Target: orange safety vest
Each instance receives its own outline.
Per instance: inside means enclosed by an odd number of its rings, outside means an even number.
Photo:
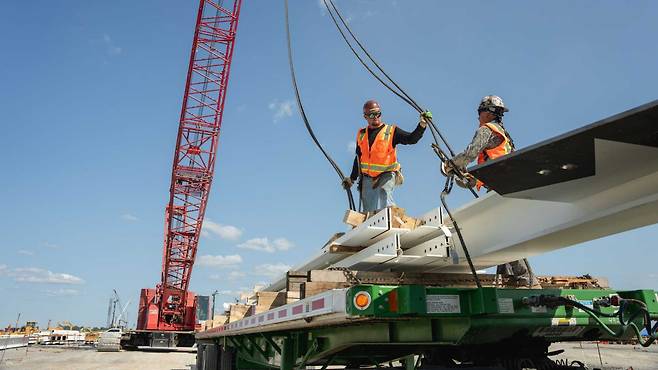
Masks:
[[[395,125],[385,125],[378,133],[371,147],[368,141],[368,127],[360,129],[357,135],[357,144],[360,149],[360,168],[362,173],[371,177],[376,177],[384,172],[392,172],[400,170],[400,165],[397,160],[397,154],[396,150],[393,146],[393,138],[396,127]]]
[[[489,160],[492,160],[507,154],[511,153],[512,149],[509,139],[504,129],[499,125],[493,122],[489,122],[484,124],[493,131],[497,135],[504,139],[501,144],[491,149],[486,149],[479,153],[477,161],[478,164],[481,164]],[[478,180],[476,185],[478,191],[484,184]]]

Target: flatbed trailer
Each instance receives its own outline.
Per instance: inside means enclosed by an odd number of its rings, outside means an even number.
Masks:
[[[344,270],[346,279],[332,282],[346,286],[319,293],[307,286],[298,292],[290,283],[289,274],[272,282],[264,291],[274,293],[285,291],[286,298],[303,299],[248,316],[197,334],[198,370],[320,368],[373,368],[394,361],[405,369],[485,368],[490,369],[552,369],[585,368],[581,363],[567,364],[550,360],[549,344],[559,342],[600,340],[635,341],[646,347],[658,338],[658,303],[658,294],[652,290],[616,290],[591,286],[584,289],[555,288],[549,284],[540,289],[503,288],[479,283],[474,286],[460,287],[431,280],[433,273],[457,274],[490,267],[658,222],[658,100],[641,106],[471,168],[469,172],[494,190],[451,212],[436,207],[411,223],[395,208],[385,208],[329,240],[314,257],[292,270],[309,273],[306,284],[313,285],[313,270]],[[414,282],[390,281],[361,281],[357,275],[366,273],[414,275]]]
[[[399,360],[409,369],[469,368],[514,369],[528,368],[549,369],[571,368],[549,360],[548,346],[553,342],[602,340],[626,341],[638,337],[634,326],[640,330],[646,326],[644,314],[638,314],[644,306],[651,320],[658,319],[658,294],[651,290],[618,291],[606,289],[505,289],[488,287],[482,288],[438,288],[419,285],[386,286],[376,285],[357,285],[349,288],[332,290],[197,334],[198,351],[197,366],[198,370],[233,369],[295,369],[310,366],[356,368],[377,366]],[[632,321],[623,323],[613,314],[621,308],[613,304],[617,298],[624,306],[623,319]],[[577,302],[574,306],[563,302]]]

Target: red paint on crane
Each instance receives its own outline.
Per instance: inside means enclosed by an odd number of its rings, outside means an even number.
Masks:
[[[242,0],[225,1],[219,0],[200,0],[185,89],[173,162],[169,201],[165,214],[165,227],[164,250],[161,283],[154,289],[143,289],[140,304],[137,330],[171,330],[190,331],[196,328],[196,295],[188,290],[214,171],[219,136],[240,9]],[[148,314],[157,310],[157,315]]]

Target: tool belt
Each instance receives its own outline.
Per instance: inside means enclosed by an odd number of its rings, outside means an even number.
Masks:
[[[379,175],[375,177],[370,176],[365,174],[362,174],[362,176],[371,178],[372,180],[372,188],[374,189],[378,187],[379,187],[380,183],[381,175],[389,173],[393,173],[395,183],[396,187],[402,185],[404,181],[404,177],[399,169],[398,171],[388,172],[384,172]]]

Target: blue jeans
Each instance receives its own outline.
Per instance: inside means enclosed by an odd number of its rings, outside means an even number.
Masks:
[[[361,189],[361,199],[363,206],[363,212],[376,211],[386,207],[395,205],[392,194],[395,186],[395,174],[392,172],[385,172],[378,176],[378,178],[372,178],[364,175],[362,178]],[[372,183],[378,179],[377,185],[373,190]]]

